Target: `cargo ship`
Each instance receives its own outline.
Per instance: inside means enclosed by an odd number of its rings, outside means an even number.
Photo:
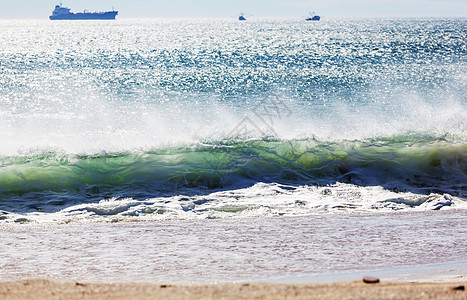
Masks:
[[[72,13],[69,8],[65,7],[60,3],[60,5],[56,5],[50,17],[49,16],[50,20],[114,20],[118,12],[114,10],[105,12],[88,12],[85,10],[84,12]]]

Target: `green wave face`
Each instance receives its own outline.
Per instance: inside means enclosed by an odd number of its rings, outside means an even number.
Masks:
[[[362,141],[322,142],[312,139],[284,141],[274,140],[234,141],[152,151],[86,156],[76,156],[50,152],[31,156],[4,157],[0,162],[0,194],[3,202],[41,194],[69,197],[75,197],[77,201],[93,201],[98,198],[121,197],[145,198],[160,195],[172,195],[203,192],[203,190],[226,189],[252,185],[257,182],[274,182],[298,185],[325,184],[344,182],[360,185],[378,185],[394,189],[420,189],[426,192],[439,191],[466,198],[467,166],[467,144],[455,143],[442,140],[401,137],[397,138]]]

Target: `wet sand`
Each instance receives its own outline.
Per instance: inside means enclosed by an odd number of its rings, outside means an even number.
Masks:
[[[12,299],[467,299],[465,288],[467,281],[447,283],[384,283],[368,284],[361,281],[344,282],[325,284],[276,284],[258,283],[198,285],[169,285],[138,283],[125,283],[111,284],[68,282],[63,282],[43,280],[27,280],[0,283],[0,298],[5,300]]]

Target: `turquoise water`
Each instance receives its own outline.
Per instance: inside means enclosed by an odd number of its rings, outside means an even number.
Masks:
[[[296,20],[263,20],[244,22],[217,20],[119,20],[115,22],[93,22],[1,21],[0,72],[0,222],[50,222],[244,217],[364,211],[430,210],[466,207],[467,157],[466,111],[467,21],[463,19],[400,19],[328,20],[311,24]]]

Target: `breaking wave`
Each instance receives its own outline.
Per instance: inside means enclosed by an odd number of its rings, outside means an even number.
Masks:
[[[0,204],[12,211],[41,210],[42,204],[56,209],[78,204],[98,202],[103,199],[122,199],[129,198],[140,201],[157,197],[192,196],[251,187],[258,183],[273,184],[296,187],[305,186],[323,187],[335,184],[350,184],[356,186],[379,186],[395,193],[412,192],[427,195],[432,193],[445,194],[465,199],[467,195],[467,143],[448,141],[444,138],[413,136],[400,136],[359,141],[323,142],[315,139],[289,140],[266,140],[228,141],[175,148],[162,149],[150,151],[92,155],[73,155],[51,152],[2,158],[0,167]],[[400,200],[396,197],[388,202],[396,203]],[[411,206],[417,205],[417,201],[412,201]]]

